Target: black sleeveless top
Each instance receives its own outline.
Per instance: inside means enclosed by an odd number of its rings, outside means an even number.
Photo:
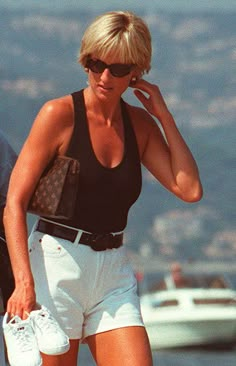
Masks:
[[[113,168],[104,167],[97,159],[91,143],[87,121],[83,91],[81,90],[72,94],[75,116],[75,124],[67,155],[78,159],[80,163],[80,171],[78,192],[74,217],[70,220],[55,220],[67,225],[95,233],[105,233],[122,231],[126,227],[128,212],[131,206],[137,199],[141,191],[142,180],[141,175],[141,167],[138,149],[135,135],[126,108],[125,103],[121,98],[121,104],[125,138],[124,147],[124,155],[122,160],[119,165]]]

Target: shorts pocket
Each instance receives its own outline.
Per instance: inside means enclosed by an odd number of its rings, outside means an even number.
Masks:
[[[36,231],[30,236],[29,243],[30,252],[35,251],[37,251],[37,253],[41,252],[45,257],[61,257],[65,255],[66,255],[66,249],[65,251],[63,244],[62,246],[63,239],[59,239],[55,237],[39,232]]]

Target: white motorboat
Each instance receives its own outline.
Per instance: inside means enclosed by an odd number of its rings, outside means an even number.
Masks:
[[[144,322],[146,326],[152,349],[158,349],[182,347],[203,346],[223,346],[236,345],[236,291],[228,287],[225,281],[221,277],[203,276],[201,278],[189,277],[188,280],[189,287],[177,288],[173,288],[173,284],[168,289],[168,279],[165,281],[166,289],[156,290],[148,294],[141,295],[141,308]]]

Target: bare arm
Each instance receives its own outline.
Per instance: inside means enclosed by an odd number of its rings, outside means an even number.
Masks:
[[[180,133],[176,125],[173,117],[169,111],[158,87],[141,79],[135,85],[135,89],[134,93],[144,106],[148,112],[158,119],[164,131],[164,137],[157,124],[153,122],[151,116],[145,113],[144,117],[152,128],[149,127],[149,134],[145,148],[142,157],[142,162],[153,175],[170,191],[183,200],[190,202],[194,202],[200,200],[202,196],[202,188],[197,165],[190,150]]]
[[[66,147],[65,141],[70,134],[72,121],[70,107],[66,108],[67,104],[60,101],[52,101],[45,104],[37,116],[30,133],[25,143],[14,168],[11,176],[4,215],[4,222],[6,237],[12,265],[15,281],[15,289],[11,297],[8,302],[7,308],[8,314],[16,314],[26,319],[26,312],[30,312],[35,307],[36,297],[34,287],[34,280],[31,272],[28,251],[28,236],[26,218],[28,203],[40,176],[50,160],[57,154],[65,153]]]

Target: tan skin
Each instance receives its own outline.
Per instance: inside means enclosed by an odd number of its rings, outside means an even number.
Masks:
[[[33,276],[31,272],[28,253],[26,215],[28,203],[35,186],[42,172],[52,157],[56,154],[63,155],[66,151],[73,131],[74,119],[72,96],[69,95],[47,102],[42,108],[36,118],[16,164],[11,177],[7,202],[4,217],[6,233],[16,284],[15,290],[8,302],[7,310],[9,314],[18,315],[25,319],[30,311],[35,307],[36,299]],[[196,202],[202,197],[202,188],[197,167],[192,155],[177,128],[158,87],[140,78],[136,83],[134,93],[145,108],[140,108],[128,105],[128,109],[137,139],[141,161],[160,183],[168,190],[181,199],[187,202]],[[84,92],[90,135],[94,151],[100,163],[109,168],[119,165],[124,153],[124,131],[120,106],[120,97],[128,87],[132,77],[136,75],[135,69],[128,75],[121,78],[113,77],[107,68],[103,73],[98,74],[88,71],[89,85]],[[87,341],[97,365],[152,366],[152,358],[149,344],[145,328],[136,326],[117,329],[90,336]],[[72,340],[70,349],[67,354],[59,356],[49,356],[43,355],[43,366],[76,366],[79,340]],[[161,124],[168,142],[167,144],[156,122],[151,115],[157,118]],[[105,59],[103,61],[109,63],[118,63],[119,59],[109,57],[109,61]]]

